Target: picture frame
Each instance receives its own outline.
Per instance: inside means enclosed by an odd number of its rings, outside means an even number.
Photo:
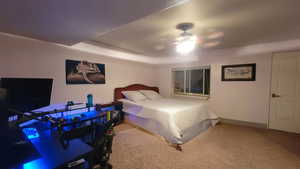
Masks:
[[[106,80],[105,79],[105,64],[97,63],[90,62],[82,60],[67,60],[65,61],[66,75],[66,84],[69,85],[88,84],[105,84]]]
[[[251,63],[249,64],[245,64],[227,65],[223,65],[222,68],[222,81],[255,81],[256,79],[256,65],[255,63]]]

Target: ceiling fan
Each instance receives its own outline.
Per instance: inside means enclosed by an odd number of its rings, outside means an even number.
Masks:
[[[220,44],[221,43],[220,39],[224,36],[224,33],[216,30],[214,29],[209,29],[205,30],[199,35],[197,36],[187,31],[190,30],[194,27],[194,23],[181,23],[176,26],[176,29],[182,30],[183,31],[178,38],[177,37],[174,43],[176,46],[176,51],[179,53],[185,54],[190,52],[195,49],[196,46],[198,45],[203,48],[208,48],[216,46]]]

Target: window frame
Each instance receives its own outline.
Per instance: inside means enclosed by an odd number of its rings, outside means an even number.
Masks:
[[[211,93],[211,66],[196,66],[194,67],[189,67],[173,68],[171,69],[172,79],[172,94],[176,96],[200,97],[209,97]],[[200,70],[198,69],[202,69],[203,77],[203,90],[201,94],[193,93],[186,91],[187,90],[186,86],[187,84],[191,85],[191,78],[188,78],[190,82],[189,83],[185,82],[187,81],[187,77],[185,76],[191,76],[191,73],[187,73],[187,71],[194,70]],[[183,71],[184,73],[184,92],[176,92],[175,89],[175,72],[178,71]],[[207,87],[206,83],[205,82],[206,77],[205,72],[205,70],[209,70],[209,77],[210,81],[208,86],[209,90],[209,94],[205,94],[205,90]],[[189,91],[190,89],[192,87],[189,87]]]

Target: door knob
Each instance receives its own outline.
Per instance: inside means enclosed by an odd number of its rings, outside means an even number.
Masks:
[[[273,93],[272,94],[272,98],[276,98],[280,97],[280,95]]]

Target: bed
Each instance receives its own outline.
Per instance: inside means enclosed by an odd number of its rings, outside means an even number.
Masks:
[[[126,114],[126,118],[129,122],[150,132],[161,136],[166,139],[169,143],[181,145],[190,140],[218,122],[218,118],[213,112],[208,109],[207,102],[206,100],[193,99],[173,98],[169,98],[159,97],[154,99],[150,99],[138,101],[133,101],[126,98],[123,93],[126,91],[132,91],[151,90],[159,93],[159,89],[156,87],[150,87],[145,85],[139,84],[134,84],[129,86],[121,88],[116,88],[114,94],[114,100],[123,102],[123,110]]]

